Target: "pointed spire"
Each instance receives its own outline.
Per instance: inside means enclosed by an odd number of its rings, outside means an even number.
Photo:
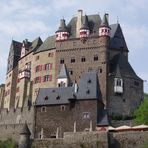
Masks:
[[[66,31],[67,33],[67,27],[66,26],[65,19],[61,19],[60,21],[60,25],[58,30],[56,32]]]
[[[116,70],[116,72],[115,77],[120,78],[121,78],[121,74],[120,70],[119,65],[117,65]]]
[[[65,64],[63,64],[61,68],[60,72],[58,76],[58,78],[68,78],[67,72]]]
[[[56,34],[56,41],[63,41],[68,39],[69,33],[67,29],[67,27],[64,19],[62,19],[61,18],[60,23],[59,29],[55,32]]]
[[[101,26],[109,27],[108,16],[110,16],[106,13],[105,13],[102,21]]]
[[[83,21],[82,27],[79,29],[89,29],[88,24],[88,19],[86,15],[85,14]]]
[[[22,129],[21,128],[20,134],[29,135],[31,135],[30,131],[27,124],[25,123]]]

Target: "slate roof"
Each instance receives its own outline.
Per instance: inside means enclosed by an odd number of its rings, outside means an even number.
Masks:
[[[10,57],[14,55],[16,55],[20,56],[21,52],[22,43],[18,42],[19,41],[12,40],[9,53],[9,57]]]
[[[58,78],[68,78],[68,76],[65,64],[62,64],[62,66],[60,72],[58,76]]]
[[[84,74],[80,80],[80,82],[77,94],[76,93],[77,99],[90,99],[91,97],[91,99],[95,98],[94,99],[98,97],[98,90],[97,77],[96,72],[88,72]]]
[[[80,100],[87,99],[98,99],[97,86],[97,77],[95,72],[87,72],[87,73],[83,75],[80,81],[80,83],[78,87],[78,92],[75,93],[74,91],[74,87],[67,87],[49,88],[40,88],[39,93],[36,100],[36,104],[37,106],[46,105],[53,105],[66,104],[70,103],[69,100],[72,99]],[[89,89],[89,93],[88,91]]]
[[[53,49],[55,49],[55,36],[51,36],[47,38],[43,43],[35,52],[36,53],[48,50]]]
[[[101,24],[108,24],[107,17],[105,14],[105,18],[101,21],[100,15],[96,14],[94,15],[88,15],[82,16],[82,28],[84,27],[89,29],[90,31],[90,37],[97,36],[98,36],[99,28]],[[126,51],[128,51],[128,49],[123,35],[122,30],[119,24],[117,23],[118,24],[113,24],[109,26],[111,29],[111,33],[110,48],[113,49],[122,49]],[[67,25],[67,27],[63,18],[61,21],[61,24],[58,30],[65,30],[69,32],[69,38],[76,38],[76,27],[77,17],[73,17]],[[44,42],[35,52],[36,53],[43,51],[49,50],[51,49],[55,49],[55,41],[56,43],[55,35],[47,38]]]
[[[102,114],[103,115],[99,116],[100,118],[97,124],[99,126],[108,126],[109,124],[109,122],[107,112],[108,111],[104,110],[103,109]]]
[[[74,87],[61,87],[57,88],[40,88],[39,93],[39,94],[36,101],[36,105],[53,105],[57,104],[55,105],[62,104],[67,104],[69,103],[69,99],[70,99],[74,98],[73,93],[74,95]]]
[[[39,49],[39,45],[40,47],[42,43],[43,43],[40,37],[37,38],[33,41],[32,42],[30,48],[31,50],[36,51],[37,49],[38,47]]]
[[[60,25],[58,30],[56,32],[66,31],[67,33],[67,28],[65,22],[65,20],[63,19],[60,20]]]
[[[20,132],[20,134],[29,135],[31,135],[30,131],[27,124],[25,123],[22,128]]]
[[[87,15],[85,15],[82,23],[82,27],[79,29],[89,29],[88,24],[88,19]]]
[[[110,43],[109,47],[112,49],[119,49],[117,50],[122,49],[124,51],[128,51],[128,50],[125,39],[124,38],[124,34],[123,36],[122,30],[120,26],[120,24],[116,23],[118,24],[114,24],[110,25],[111,31],[110,37],[111,37]]]
[[[118,76],[120,71],[121,78],[122,77],[129,77],[134,78],[140,80],[141,80],[136,74],[131,66],[128,61],[126,57],[122,54],[118,54],[117,56],[116,54],[110,62],[110,68],[111,66],[110,71],[110,73],[115,76],[117,74]]]
[[[107,16],[108,18],[108,14],[104,14],[103,20],[102,20],[101,24],[102,28],[103,26],[108,27],[109,25],[108,20]]]
[[[98,36],[98,30],[101,23],[101,19],[99,15],[87,15],[88,25],[90,32],[90,36]],[[68,24],[67,27],[70,34],[70,38],[76,38],[76,25],[77,17],[73,17]],[[84,15],[82,18],[82,22],[84,22],[84,18],[85,20],[86,18]]]

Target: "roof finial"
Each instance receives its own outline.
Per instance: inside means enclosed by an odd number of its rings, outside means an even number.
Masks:
[[[119,24],[119,19],[117,15],[117,24]]]

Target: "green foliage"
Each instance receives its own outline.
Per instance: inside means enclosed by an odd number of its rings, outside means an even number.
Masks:
[[[148,148],[148,141],[145,141],[141,146],[140,148]]]
[[[99,148],[100,142],[101,141],[97,140],[96,143],[97,148]]]
[[[134,114],[135,116],[134,123],[138,125],[139,124],[144,124],[148,125],[148,96],[146,93],[145,96],[144,100],[140,106],[135,112]]]
[[[126,116],[118,115],[114,115],[110,118],[112,118],[112,120],[129,120],[133,119],[133,116]]]
[[[16,142],[11,139],[8,139],[4,141],[0,141],[0,148],[17,148],[17,146]]]

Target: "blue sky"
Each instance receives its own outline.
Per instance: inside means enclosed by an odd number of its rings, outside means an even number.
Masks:
[[[16,40],[21,41],[27,38],[31,41],[40,36],[44,41],[46,37],[54,34],[59,24],[59,19],[64,17],[67,23],[73,16],[77,14],[77,9],[83,9],[85,14],[94,14],[99,13],[102,17],[105,12],[109,13],[110,24],[117,23],[117,17],[121,25],[129,50],[129,59],[130,63],[133,67],[138,75],[144,80],[145,80],[144,85],[144,89],[148,94],[148,65],[147,67],[148,48],[146,43],[148,42],[148,17],[147,13],[148,9],[148,1],[146,0],[135,1],[135,0],[89,0],[0,0],[0,6],[1,10],[0,15],[0,73],[0,83],[5,83],[5,78],[7,63],[7,59],[10,46],[12,39]]]

